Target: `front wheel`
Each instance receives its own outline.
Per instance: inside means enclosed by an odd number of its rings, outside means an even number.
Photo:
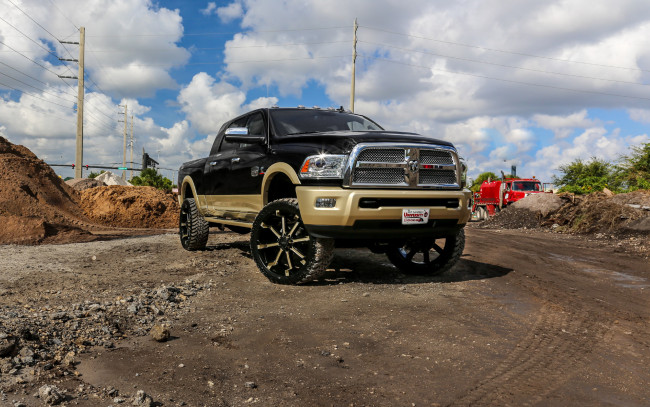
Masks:
[[[208,241],[209,229],[209,224],[201,215],[198,210],[195,200],[192,198],[185,198],[181,206],[179,221],[179,228],[180,240],[183,248],[190,251],[204,249]]]
[[[419,275],[438,275],[448,270],[455,265],[460,258],[464,248],[465,240],[464,229],[460,229],[456,234],[437,239],[411,239],[400,245],[391,246],[386,253],[389,260],[402,272],[406,274]]]
[[[333,254],[334,244],[333,239],[316,238],[309,235],[301,219],[297,199],[293,198],[287,198],[270,202],[259,212],[252,226],[250,244],[252,257],[260,270],[270,281],[280,284],[295,284],[315,280],[322,276],[330,262]]]

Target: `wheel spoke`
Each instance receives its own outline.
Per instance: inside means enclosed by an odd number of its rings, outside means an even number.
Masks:
[[[300,223],[298,222],[296,222],[289,232],[288,235],[290,237],[291,237],[298,227]]]
[[[294,247],[291,247],[290,250],[295,254],[303,261],[301,261],[304,265],[304,262],[305,256],[299,251]]]
[[[292,240],[294,244],[295,243],[308,242],[310,239],[310,237],[308,236],[306,237],[300,238]]]
[[[434,242],[432,246],[433,249],[440,254],[444,253],[443,252],[443,248],[442,248]]]
[[[275,242],[277,243],[259,244],[258,243],[257,248],[260,249],[264,249],[274,247],[278,247],[279,245],[279,243]]]
[[[288,278],[290,270],[293,269],[293,265],[292,265],[289,251],[287,251],[285,252],[287,261],[288,267],[285,271],[285,276],[287,276]]]
[[[406,258],[408,261],[412,261],[412,260],[417,253],[418,252],[417,249],[414,248],[409,251],[406,257]]]
[[[286,233],[286,220],[285,216],[283,216],[281,217],[282,223],[282,235],[284,236]]]
[[[281,236],[273,227],[264,223],[262,223],[261,226],[268,229],[278,238],[282,237]]]
[[[428,250],[423,250],[424,263],[427,264],[431,263],[430,262],[430,255],[429,257],[430,251]]]
[[[275,260],[267,265],[267,268],[271,269],[270,268],[278,264],[279,261],[281,256],[284,251],[282,248],[280,248],[276,257]]]

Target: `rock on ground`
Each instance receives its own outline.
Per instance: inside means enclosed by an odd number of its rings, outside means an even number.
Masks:
[[[64,182],[78,191],[82,191],[86,189],[101,186],[106,186],[107,184],[99,180],[90,178],[80,178],[76,179],[72,179]]]

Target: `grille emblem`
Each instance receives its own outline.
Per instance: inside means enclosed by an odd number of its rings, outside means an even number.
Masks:
[[[417,160],[410,160],[408,164],[411,172],[414,173],[418,171],[418,164],[419,164]]]

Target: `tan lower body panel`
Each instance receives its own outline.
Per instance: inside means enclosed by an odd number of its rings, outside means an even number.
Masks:
[[[460,206],[456,208],[436,207],[428,207],[430,211],[429,219],[457,219],[459,224],[465,224],[469,219],[471,212],[468,206],[471,195],[471,191],[403,190],[361,189],[347,189],[336,187],[317,187],[297,186],[296,192],[299,203],[301,215],[304,223],[308,225],[353,226],[356,220],[401,220],[403,207],[359,208],[359,202],[361,198],[372,198],[376,199],[389,198],[403,198],[458,199]],[[316,208],[315,203],[317,198],[336,198],[336,204],[335,208]]]
[[[201,213],[210,221],[217,222],[212,218],[223,218],[248,222],[252,222],[257,214],[263,207],[262,198],[260,195],[199,195],[198,198]]]

